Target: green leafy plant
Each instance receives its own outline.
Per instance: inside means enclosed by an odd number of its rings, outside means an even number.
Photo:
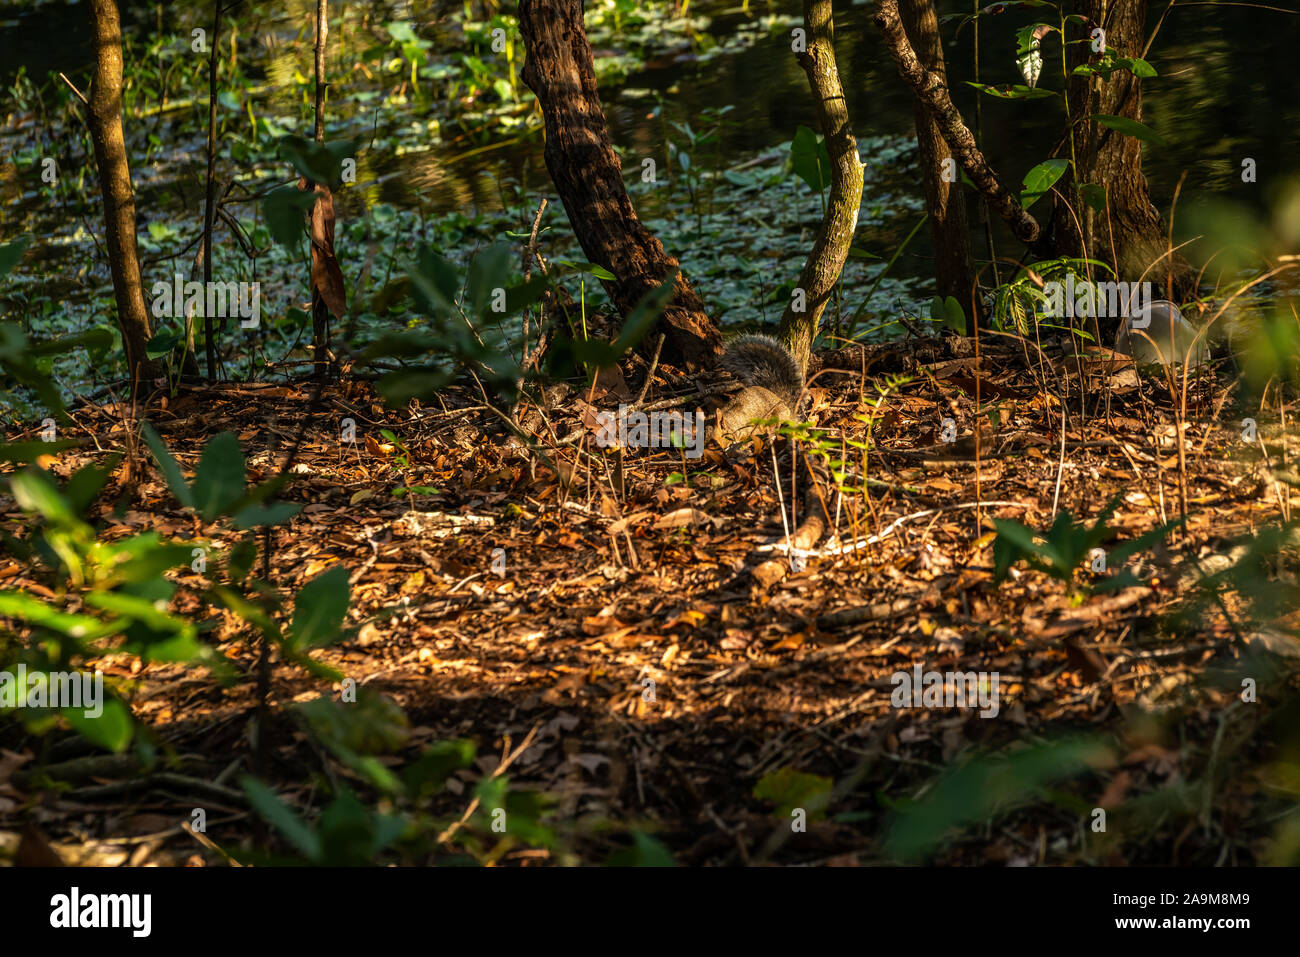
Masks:
[[[1013,808],[1043,796],[1045,788],[1057,782],[1113,763],[1113,756],[1103,742],[1082,738],[1032,745],[1009,754],[972,757],[946,771],[935,783],[926,786],[924,797],[893,803],[894,815],[886,840],[886,849],[894,857],[907,863],[921,860],[961,829],[995,818]]]
[[[1120,499],[1116,498],[1109,503],[1091,526],[1077,522],[1069,512],[1061,510],[1049,531],[1041,534],[1014,520],[993,519],[997,534],[994,544],[995,582],[1004,581],[1012,565],[1022,561],[1030,567],[1062,582],[1073,596],[1079,595],[1075,574],[1096,549],[1115,536],[1117,530],[1108,526],[1107,521],[1119,505]],[[1131,557],[1163,540],[1171,530],[1183,524],[1180,519],[1158,527],[1137,538],[1105,551],[1106,566],[1123,566]],[[1130,569],[1125,569],[1086,587],[1085,592],[1108,591],[1139,584]]]
[[[550,281],[544,276],[536,276],[527,282],[511,282],[515,254],[510,244],[499,242],[480,249],[463,272],[428,243],[421,246],[406,276],[391,293],[406,292],[429,321],[423,326],[384,334],[364,353],[363,360],[420,358],[425,361],[384,376],[377,387],[391,404],[429,395],[452,380],[455,369],[473,368],[485,385],[512,399],[520,376],[520,363],[507,349],[501,321],[534,303]],[[450,361],[449,366],[429,363],[430,356]]]
[[[0,387],[10,394],[10,400],[23,409],[27,405],[17,393],[23,389],[37,397],[46,411],[60,417],[64,415],[64,400],[50,378],[50,363],[54,357],[86,347],[94,362],[102,362],[106,353],[114,346],[114,333],[107,326],[100,326],[79,334],[65,336],[42,342],[33,342],[17,323],[0,322]],[[30,244],[30,236],[24,236],[0,246],[0,280],[4,279],[20,263]]]
[[[392,45],[410,65],[410,83],[414,94],[419,95],[418,71],[425,59],[428,50],[433,46],[432,41],[419,37],[410,23],[406,21],[394,21],[384,25],[390,37]]]
[[[960,336],[964,336],[966,332],[966,318],[964,309],[955,297],[949,296],[945,298],[935,297],[932,301],[930,309],[930,316],[932,320],[939,322]]]
[[[467,740],[441,741],[426,747],[413,759],[399,766],[390,758],[409,742],[406,714],[391,700],[362,687],[351,702],[322,697],[296,706],[294,712],[306,733],[350,772],[350,783],[338,781],[331,787],[332,798],[312,821],[304,819],[258,779],[246,776],[241,783],[254,809],[280,833],[292,850],[294,860],[317,865],[372,865],[390,859],[419,864],[450,852],[470,862],[493,863],[520,844],[548,848],[566,858],[568,854],[555,831],[544,821],[553,802],[534,792],[511,788],[505,774],[490,774],[479,778],[464,812],[439,816],[428,814],[427,807],[443,793],[450,777],[473,766],[477,748]],[[374,795],[379,807],[370,806],[360,788]]]
[[[1094,338],[1087,330],[1068,322],[1065,317],[1053,315],[1045,287],[1047,283],[1072,284],[1076,292],[1097,300],[1096,284],[1088,277],[1089,266],[1113,273],[1108,265],[1098,260],[1062,257],[1037,262],[1031,267],[1022,267],[1013,278],[994,289],[992,320],[995,328],[1029,336],[1038,328],[1065,330],[1086,342]]]
[[[341,565],[329,567],[304,585],[296,597],[291,625],[286,633],[275,614],[282,608],[278,592],[267,583],[246,580],[257,554],[255,539],[250,535],[230,550],[224,568],[224,581],[214,584],[207,596],[254,626],[269,644],[278,648],[282,656],[317,677],[339,681],[339,672],[309,656],[312,649],[333,643],[344,636],[343,625],[349,602],[349,571]],[[221,432],[205,445],[193,483],[189,483],[155,431],[146,423],[142,431],[175,498],[207,523],[228,518],[236,529],[246,531],[285,522],[300,510],[300,505],[268,500],[282,484],[278,478],[250,490],[246,488],[245,463],[235,435]]]
[[[143,661],[178,662],[207,666],[220,677],[228,677],[232,671],[218,652],[201,642],[196,624],[168,610],[177,589],[164,573],[189,564],[196,543],[167,541],[152,531],[117,540],[103,539],[81,514],[105,485],[111,466],[91,465],[78,470],[61,488],[50,472],[32,466],[7,476],[7,491],[32,522],[31,533],[23,539],[0,532],[2,550],[25,567],[27,575],[43,585],[42,591],[0,590],[0,616],[22,624],[28,640],[0,642],[15,655],[14,660],[34,672],[74,672],[87,660],[117,649],[137,656]],[[91,717],[82,709],[63,709],[61,716],[92,742],[114,752],[129,746],[135,726],[126,703],[108,686],[101,714]],[[18,714],[31,730],[45,731],[52,726],[48,711],[22,708]],[[23,452],[9,446],[9,458]]]

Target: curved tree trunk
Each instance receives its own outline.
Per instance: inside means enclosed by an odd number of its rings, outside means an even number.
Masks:
[[[843,268],[856,228],[863,187],[863,168],[849,118],[844,94],[837,71],[833,43],[833,20],[830,0],[804,0],[804,21],[807,34],[807,50],[797,56],[808,77],[831,165],[831,188],[826,214],[800,277],[799,287],[804,293],[802,311],[795,311],[795,300],[787,305],[781,320],[781,333],[802,369],[806,370],[822,313]]]
[[[95,62],[88,103],[88,120],[105,212],[105,242],[113,282],[118,322],[133,386],[161,373],[158,363],[147,358],[146,345],[152,334],[145,301],[137,252],[134,199],[122,125],[121,104],[123,69],[120,20],[115,0],[89,0],[89,9]]]
[[[519,22],[527,53],[521,77],[538,98],[545,119],[545,162],[571,224],[588,260],[609,270],[617,279],[604,284],[618,310],[625,316],[679,264],[638,218],[625,189],[620,161],[614,151],[597,91],[592,52],[585,33],[581,0],[520,0]],[[721,336],[686,279],[679,273],[673,296],[658,323],[665,336],[664,357],[690,368],[711,367],[721,353]]]
[[[926,200],[934,246],[937,295],[941,297],[952,296],[960,303],[971,321],[978,315],[978,303],[975,294],[976,276],[972,254],[966,205],[960,184],[954,174],[950,180],[944,176],[945,161],[953,159],[953,154],[930,111],[917,98],[914,114]],[[905,31],[921,68],[946,80],[946,72],[937,18],[931,0],[902,0],[900,8]],[[945,164],[955,172],[955,161]]]
[[[1067,191],[1072,212],[1059,207],[1055,213],[1061,251],[1068,255],[1095,258],[1112,264],[1120,280],[1137,281],[1140,277],[1161,285],[1161,294],[1177,300],[1194,293],[1194,278],[1188,265],[1177,253],[1170,257],[1167,226],[1153,204],[1141,168],[1141,141],[1082,117],[1098,114],[1116,115],[1142,121],[1141,79],[1124,70],[1116,70],[1108,79],[1097,76],[1071,76],[1068,88],[1074,154],[1078,174]],[[1145,40],[1146,0],[1075,0],[1075,11],[1089,18],[1086,31],[1100,24],[1105,32],[1106,47],[1119,56],[1142,56]],[[1094,211],[1081,199],[1078,188],[1086,183],[1106,188],[1109,210]],[[1072,44],[1068,55],[1071,68],[1101,59],[1087,42]]]
[[[872,18],[882,35],[902,78],[931,117],[956,158],[973,183],[987,199],[991,208],[1006,224],[1016,238],[1032,249],[1038,249],[1043,235],[1040,224],[1020,203],[1018,197],[1003,185],[987,161],[950,97],[945,77],[922,67],[906,35],[896,0],[877,0]]]

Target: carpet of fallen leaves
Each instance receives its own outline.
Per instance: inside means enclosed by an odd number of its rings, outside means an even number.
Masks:
[[[869,349],[832,356],[810,386],[811,415],[833,440],[862,440],[873,415],[867,491],[831,505],[839,536],[791,562],[773,472],[789,466],[766,445],[684,461],[678,450],[597,450],[578,410],[636,399],[645,365],[601,378],[597,392],[555,393],[545,414],[525,404],[517,414],[536,449],[511,434],[474,388],[449,388],[434,401],[387,410],[366,381],[186,388],[148,416],[187,471],[213,433],[237,433],[255,482],[272,477],[302,432],[287,498],[305,508],[273,534],[272,580],[290,592],[334,562],[353,571],[349,638],[314,654],[402,705],[410,719],[407,753],[438,739],[474,738],[480,767],[455,779],[440,808],[453,816],[467,801],[469,783],[530,737],[508,770],[512,783],[556,797],[555,820],[612,819],[649,830],[684,864],[882,863],[893,806],[924,797],[953,762],[1087,731],[1107,742],[1114,760],[1057,787],[1078,805],[1037,793],[951,835],[929,859],[937,863],[1249,864],[1263,861],[1273,829],[1262,768],[1271,760],[1266,707],[1234,708],[1240,692],[1202,679],[1239,658],[1231,596],[1189,614],[1189,557],[1211,562],[1290,506],[1265,457],[1296,457],[1281,438],[1244,443],[1233,377],[1225,370],[1190,387],[1181,463],[1175,412],[1181,396],[1159,380],[1012,347],[984,346],[979,449],[974,444],[976,358],[953,346],[930,350]],[[255,825],[232,775],[249,762],[256,647],[249,627],[229,615],[210,639],[250,677],[225,689],[203,673],[109,654],[95,665],[132,683],[134,712],[184,763],[183,774],[146,776],[100,757],[59,793],[30,793],[10,777],[35,756],[71,767],[91,750],[73,735],[37,741],[9,728],[0,740],[0,847],[12,852],[28,819],[66,861],[221,864],[213,846],[246,843]],[[1008,518],[1045,530],[1060,509],[1091,522],[1113,496],[1121,542],[1187,513],[1185,526],[1135,564],[1142,586],[1070,600],[1062,583],[1023,568],[994,584],[992,518]],[[151,529],[176,537],[233,535],[221,526],[202,527],[171,499],[153,463],[137,453],[99,501],[109,537]],[[925,670],[999,672],[1001,705],[994,719],[963,709],[891,708],[891,676],[919,662]],[[310,818],[325,756],[287,720],[272,727],[270,779],[285,801]],[[799,833],[755,787],[784,768],[836,781],[830,813]],[[122,408],[82,405],[73,417],[100,450],[127,448]],[[660,369],[648,403],[679,397],[688,409],[721,383]],[[275,709],[331,691],[299,669],[276,664],[271,687]],[[1199,798],[1124,828],[1124,808],[1169,789]],[[210,810],[205,846],[176,825],[198,801]],[[1095,807],[1112,809],[1111,833],[1084,835]],[[501,863],[546,863],[545,852],[515,850]],[[1279,629],[1270,634],[1280,662],[1295,652]],[[22,513],[1,499],[6,529],[21,529]],[[873,405],[887,374],[908,378]],[[357,422],[356,444],[339,441],[344,418]],[[54,469],[65,474],[88,458],[65,454]],[[21,568],[7,568],[4,587],[23,587]],[[215,611],[183,602],[177,611],[202,618]],[[956,441],[944,442],[944,419],[953,419]],[[584,837],[598,860],[600,836]]]

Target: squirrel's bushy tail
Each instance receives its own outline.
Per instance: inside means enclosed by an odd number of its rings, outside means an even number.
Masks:
[[[803,374],[796,360],[787,348],[777,340],[765,335],[744,335],[727,344],[720,365],[747,385],[764,387],[787,401],[791,409],[797,409],[804,386]]]

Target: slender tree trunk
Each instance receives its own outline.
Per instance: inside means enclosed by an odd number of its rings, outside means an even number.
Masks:
[[[659,285],[678,263],[638,218],[623,183],[622,168],[611,141],[598,94],[590,45],[585,34],[581,0],[520,0],[519,22],[527,53],[521,77],[538,98],[544,117],[546,139],[544,153],[547,167],[578,240],[589,260],[609,270],[617,278],[604,284],[619,312],[625,317],[646,294]],[[691,368],[713,366],[721,352],[721,336],[685,277],[679,273],[673,297],[658,322],[665,337],[664,358]]]
[[[328,30],[327,0],[317,0],[316,11],[316,39],[314,51],[315,87],[314,138],[317,143],[323,143],[325,127],[324,115],[326,86],[325,77]],[[324,377],[328,370],[329,310],[324,298],[315,287],[313,282],[312,312],[313,330],[313,370],[316,377]],[[319,254],[313,241],[313,279],[318,274],[317,259]],[[322,189],[328,191],[330,184],[318,184],[318,192]]]
[[[207,146],[203,245],[203,280],[207,289],[212,280],[212,244],[215,213],[215,166],[217,110],[216,106],[218,65],[217,49],[223,0],[214,0],[214,8],[212,32],[209,41],[209,108]],[[205,304],[204,317],[205,351],[208,383],[215,382],[216,370],[213,318]],[[187,352],[193,347],[193,342],[187,342]]]
[[[804,21],[807,38],[807,51],[798,54],[799,63],[806,72],[831,163],[830,195],[825,217],[800,277],[799,288],[804,291],[803,311],[795,311],[796,301],[788,303],[781,320],[781,334],[802,368],[806,371],[821,317],[844,265],[856,228],[863,187],[863,170],[835,60],[831,0],[804,0]]]
[[[1152,202],[1141,167],[1141,141],[1083,117],[1098,114],[1116,115],[1142,121],[1141,80],[1125,70],[1116,70],[1108,79],[1097,76],[1072,76],[1068,88],[1077,176],[1067,193],[1073,213],[1061,207],[1056,212],[1061,249],[1068,255],[1095,258],[1112,264],[1121,280],[1136,281],[1140,276],[1163,285],[1162,294],[1179,299],[1194,292],[1194,277],[1186,262],[1179,255],[1169,256],[1168,228]],[[1106,47],[1119,56],[1142,56],[1145,40],[1146,0],[1075,0],[1075,12],[1088,17],[1087,31],[1100,24],[1105,32]],[[1079,186],[1087,184],[1102,186],[1107,192],[1108,209],[1097,213],[1080,198]],[[1093,52],[1089,43],[1074,43],[1069,49],[1070,68],[1099,60],[1102,54]]]
[[[972,321],[978,314],[978,303],[975,294],[976,276],[972,255],[966,204],[961,185],[956,175],[957,163],[933,116],[918,98],[915,103],[914,114],[926,200],[935,253],[936,290],[940,297],[954,296]],[[905,31],[922,69],[947,80],[937,17],[931,0],[902,0],[900,10]]]
[[[92,41],[95,57],[93,77],[89,95],[88,120],[105,212],[105,242],[111,270],[119,324],[133,387],[161,373],[160,364],[147,358],[146,345],[152,334],[144,297],[135,230],[135,208],[121,115],[121,101],[123,70],[120,21],[115,0],[89,0]]]

